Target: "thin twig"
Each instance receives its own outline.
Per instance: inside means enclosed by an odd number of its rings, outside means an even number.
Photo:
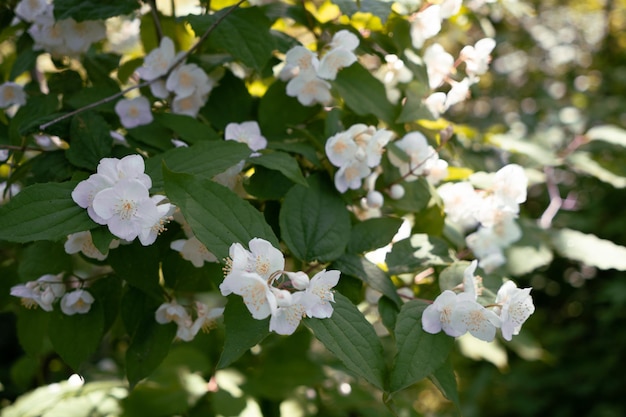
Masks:
[[[178,58],[164,76],[129,87],[113,95],[77,109],[71,112],[65,114],[49,122],[43,124],[39,126],[39,130],[43,131],[50,126],[75,115],[109,102],[123,96],[127,93],[136,89],[145,87],[150,85],[155,81],[167,78],[174,69],[188,58],[190,54],[194,52],[208,37],[222,21],[242,4],[245,0],[241,0],[230,8],[211,25],[191,48]]]
[[[160,44],[161,40],[163,37],[163,32],[157,9],[156,2],[155,0],[149,0],[149,1],[151,12],[152,17],[155,25],[155,29],[158,43]]]

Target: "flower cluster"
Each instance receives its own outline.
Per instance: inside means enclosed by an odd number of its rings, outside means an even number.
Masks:
[[[66,292],[66,285],[63,279],[63,274],[54,275],[50,274],[46,274],[34,281],[30,281],[19,285],[13,286],[10,291],[11,296],[20,297],[22,304],[29,309],[38,306],[48,312],[53,311],[53,303],[60,299],[60,306],[63,313],[67,315],[84,314],[88,312],[95,300],[91,294],[83,289],[77,289],[70,292]]]
[[[151,245],[165,228],[165,224],[169,221],[175,208],[172,204],[164,202],[165,197],[161,195],[149,196],[149,190],[152,185],[151,177],[144,173],[145,166],[142,157],[138,155],[130,155],[121,159],[113,158],[103,158],[97,166],[97,173],[93,174],[86,180],[81,181],[72,192],[72,198],[81,208],[86,208],[91,219],[100,225],[107,225],[111,233],[122,240],[131,241],[138,237],[143,246]]]
[[[198,65],[181,63],[172,69],[183,53],[176,54],[173,41],[168,37],[163,37],[159,46],[153,50],[145,57],[143,65],[136,70],[142,79],[151,82],[150,86],[152,94],[156,97],[164,99],[169,98],[173,94],[171,109],[173,113],[188,115],[192,117],[196,117],[201,107],[205,104],[209,94],[216,82],[203,71]],[[161,78],[167,75],[166,79]]]
[[[364,124],[357,124],[352,126],[348,130],[336,134],[327,140],[325,146],[326,155],[331,163],[339,169],[335,175],[334,180],[337,190],[343,193],[350,189],[357,189],[361,187],[363,179],[371,174],[371,169],[379,165],[385,147],[393,136],[393,132],[383,129],[377,129],[373,126],[368,126]]]
[[[176,336],[179,340],[188,341],[193,340],[200,330],[208,331],[216,325],[217,319],[223,315],[224,307],[219,307],[211,308],[206,304],[199,301],[195,301],[192,308],[188,308],[179,304],[175,299],[171,301],[161,304],[155,312],[155,318],[158,323],[165,324],[173,322],[178,326]],[[194,320],[192,313],[196,316]]]
[[[464,232],[469,231],[478,226],[477,230],[466,237],[466,243],[480,261],[480,267],[489,272],[505,263],[504,249],[519,239],[523,233],[515,220],[518,216],[520,210],[519,205],[526,200],[528,180],[521,165],[509,164],[502,168],[493,175],[491,186],[483,190],[476,190],[469,181],[445,184],[438,188],[438,193],[443,198],[445,212],[448,220],[461,228]]]
[[[413,78],[413,72],[407,67],[405,65],[404,61],[394,54],[389,54],[384,57],[385,63],[378,68],[374,74],[376,78],[382,82],[386,91],[387,98],[392,104],[397,104],[401,97],[401,93],[397,86],[400,83],[409,83]]]
[[[457,293],[451,290],[444,290],[424,311],[422,317],[422,326],[426,332],[435,334],[443,330],[447,334],[453,337],[458,337],[468,332],[475,337],[484,341],[493,341],[496,334],[496,329],[500,328],[504,339],[510,341],[513,335],[518,335],[523,324],[535,310],[530,294],[531,288],[519,289],[513,281],[507,281],[499,289],[494,303],[485,307],[477,301],[481,288],[479,284],[480,278],[474,275],[478,263],[474,260],[464,272],[463,284],[461,293]]]
[[[327,80],[335,80],[338,71],[353,64],[358,59],[353,51],[359,46],[359,38],[347,30],[341,30],[334,35],[329,45],[329,49],[320,60],[316,54],[303,46],[297,46],[292,48],[286,53],[285,64],[279,75],[280,80],[289,81],[286,88],[287,95],[297,98],[301,104],[308,106],[318,103],[327,105],[331,103],[330,84]]]
[[[403,155],[397,155],[393,150],[388,153],[389,161],[398,168],[403,179],[408,182],[416,180],[418,177],[423,176],[431,183],[436,184],[447,177],[448,172],[447,169],[448,165],[446,161],[439,158],[438,152],[434,148],[428,144],[426,137],[421,133],[416,131],[408,133],[401,139],[394,142],[395,147],[402,151]]]
[[[322,270],[311,278],[304,272],[284,272],[285,261],[282,253],[267,241],[259,238],[254,238],[249,243],[249,251],[238,243],[231,245],[225,270],[226,275],[220,286],[221,294],[226,296],[232,293],[241,296],[253,318],[260,320],[270,317],[269,330],[286,336],[295,332],[303,317],[328,318],[333,314],[333,308],[330,302],[334,302],[332,288],[338,283],[340,272],[335,270]]]
[[[54,17],[54,4],[44,0],[21,0],[15,10],[17,17],[33,24],[27,30],[35,42],[34,49],[43,49],[55,57],[68,56],[77,56],[87,51],[92,43],[100,41],[106,37],[106,27],[103,21],[84,21],[78,22],[71,18],[56,21]]]

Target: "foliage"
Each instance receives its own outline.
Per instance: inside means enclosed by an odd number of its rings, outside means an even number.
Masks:
[[[57,0],[47,20],[15,1],[0,11],[2,52],[0,71],[0,175],[4,181],[0,209],[0,305],[3,327],[1,381],[3,415],[241,415],[391,415],[536,415],[552,409],[545,396],[531,406],[523,396],[539,394],[530,388],[514,393],[540,372],[551,351],[566,351],[566,343],[587,338],[586,325],[550,306],[552,274],[565,276],[570,309],[582,304],[574,287],[593,275],[609,280],[625,269],[626,240],[611,226],[598,221],[616,216],[593,200],[593,190],[606,197],[626,186],[626,174],[620,164],[626,135],[617,105],[601,110],[590,105],[583,92],[602,94],[601,84],[593,81],[611,53],[592,61],[586,74],[568,74],[568,65],[518,70],[509,64],[530,42],[510,26],[520,25],[534,34],[529,4],[471,2],[441,18],[442,29],[429,36],[421,14],[453,3],[362,1],[311,2],[204,2],[187,16],[156,9],[156,3]],[[470,362],[466,335],[456,342],[448,330],[435,334],[424,329],[422,315],[446,290],[474,294],[473,258],[479,260],[481,283],[472,301],[500,314],[507,304],[498,289],[511,278],[532,289],[537,312],[510,343],[499,337],[489,346],[506,348],[529,362],[511,358],[511,372],[500,388],[486,381],[498,371],[479,362]],[[280,253],[285,265],[265,277],[271,316],[255,317],[247,288],[226,290],[225,277],[239,278],[237,244],[256,262],[269,254],[254,251],[253,239],[262,239]],[[623,285],[613,281],[584,296],[606,309],[599,319],[604,341],[621,312],[616,308],[624,299]],[[342,276],[332,292],[326,287],[320,301],[331,307],[332,315],[314,314],[309,301],[289,305],[286,300],[313,292],[313,281],[331,270]],[[294,305],[302,307],[290,335],[276,334],[276,316]],[[451,53],[442,82],[433,84],[438,63],[427,58],[435,43]],[[475,194],[457,208],[445,185],[467,184]],[[589,415],[625,411],[610,403],[613,388],[607,387],[607,399]],[[480,54],[478,39],[496,38],[496,50]],[[482,232],[499,236],[493,248],[476,243]],[[490,402],[499,388],[514,400],[509,405]],[[573,327],[543,336],[543,323],[555,327],[565,322]],[[139,206],[141,221],[124,215],[128,202]],[[590,33],[577,41],[584,56],[594,41]],[[611,50],[618,30],[610,26],[604,50]],[[599,358],[603,344],[599,341],[584,353]],[[600,365],[607,373],[618,357],[611,354]],[[476,209],[496,200],[497,215]],[[40,36],[56,22],[57,40]],[[488,64],[491,53],[493,73],[471,67]],[[306,275],[306,285],[290,274],[296,270]],[[560,369],[557,378],[581,375]],[[147,98],[147,109],[130,99]],[[567,81],[579,91],[561,91]],[[341,152],[352,145],[356,150],[351,157]],[[158,58],[169,64],[158,74]],[[595,388],[589,383],[579,389],[589,394]],[[527,63],[538,50],[527,48]],[[549,377],[536,386],[552,387]],[[70,302],[82,289],[89,294]],[[81,197],[80,187],[95,187]],[[132,182],[136,194],[122,188]],[[525,87],[513,92],[506,84]]]

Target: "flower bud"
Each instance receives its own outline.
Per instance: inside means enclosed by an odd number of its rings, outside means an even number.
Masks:
[[[392,199],[397,200],[403,198],[405,194],[405,190],[403,186],[399,184],[395,184],[390,187],[389,191],[389,195]]]
[[[384,197],[383,196],[380,192],[374,190],[369,192],[368,193],[366,199],[368,207],[374,209],[379,208],[383,205],[384,201]]]

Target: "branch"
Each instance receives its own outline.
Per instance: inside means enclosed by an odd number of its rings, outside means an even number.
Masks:
[[[43,124],[38,127],[42,132],[47,128],[61,121],[90,109],[92,109],[106,103],[113,101],[131,91],[151,85],[155,81],[167,78],[175,68],[186,60],[208,37],[223,20],[240,6],[245,0],[239,0],[239,2],[234,5],[215,21],[203,34],[193,46],[176,60],[171,66],[167,73],[160,77],[153,80],[147,81],[127,88],[115,94],[65,114],[49,122]]]
[[[160,44],[160,42],[163,37],[163,32],[158,14],[157,10],[156,1],[157,0],[148,0],[149,3],[151,11],[151,15],[155,25],[155,29],[158,43]]]

